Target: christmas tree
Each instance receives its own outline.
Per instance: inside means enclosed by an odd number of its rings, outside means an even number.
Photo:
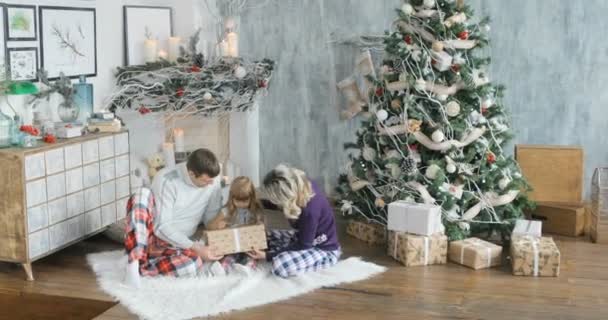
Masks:
[[[394,22],[395,32],[386,32],[384,40],[384,61],[376,77],[376,72],[368,73],[365,79],[369,89],[364,95],[367,106],[362,108],[367,116],[357,134],[357,143],[346,144],[346,148],[358,151],[350,154],[346,172],[340,177],[337,189],[343,213],[357,216],[383,224],[387,222],[387,205],[394,201],[405,201],[436,204],[442,207],[443,225],[450,240],[461,239],[473,235],[488,237],[499,235],[505,238],[510,234],[515,220],[522,217],[525,210],[534,206],[526,196],[529,186],[523,178],[518,165],[512,157],[505,155],[502,148],[512,137],[508,115],[502,103],[504,87],[490,83],[486,71],[491,59],[483,55],[483,48],[488,45],[489,17],[475,21],[473,9],[458,0],[411,0],[398,9],[398,19]]]

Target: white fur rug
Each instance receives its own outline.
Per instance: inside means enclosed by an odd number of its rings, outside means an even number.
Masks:
[[[230,275],[219,277],[205,277],[182,279],[165,277],[153,278],[143,278],[140,289],[133,289],[122,284],[126,263],[126,256],[123,250],[88,255],[87,259],[97,276],[97,280],[103,291],[114,297],[133,313],[144,319],[188,319],[213,315],[262,305],[283,300],[310,292],[318,288],[366,279],[385,271],[384,267],[363,261],[359,258],[350,258],[341,261],[333,267],[316,272],[306,273],[296,277],[284,279],[272,275],[268,270],[268,266],[262,266],[250,276]]]

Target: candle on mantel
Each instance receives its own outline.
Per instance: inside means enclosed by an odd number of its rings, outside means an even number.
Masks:
[[[228,42],[226,40],[222,40],[219,44],[220,54],[223,58],[224,57],[228,56],[229,48]]]
[[[169,142],[165,142],[164,144],[163,142],[163,154],[165,162],[165,166],[169,168],[174,167],[175,165],[175,157],[174,144]]]
[[[233,31],[226,34],[226,37],[228,45],[228,51],[227,56],[230,57],[238,57],[239,52],[238,41],[238,36],[236,32]]]
[[[169,44],[168,51],[168,57],[169,61],[173,62],[177,61],[177,59],[179,56],[179,50],[181,41],[181,37],[170,37],[168,43]]]
[[[153,39],[146,39],[144,42],[144,61],[147,62],[153,62],[157,60],[158,51],[157,49],[158,45],[158,41]]]
[[[168,58],[168,54],[167,52],[163,50],[159,50],[158,53],[158,58],[163,59],[167,60],[166,59]]]
[[[175,145],[175,151],[178,152],[183,152],[185,151],[184,144],[184,133],[183,129],[179,128],[175,128],[174,130],[173,128],[173,138]]]

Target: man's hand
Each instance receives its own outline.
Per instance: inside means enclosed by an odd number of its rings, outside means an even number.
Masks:
[[[257,250],[252,250],[254,251],[247,252],[247,255],[252,258],[256,260],[265,260],[266,258],[266,253],[265,251]]]
[[[194,243],[192,247],[192,250],[196,252],[196,253],[202,260],[207,261],[215,261],[219,260],[224,257],[223,256],[214,254],[215,249],[211,247],[203,245],[204,244],[198,243]]]

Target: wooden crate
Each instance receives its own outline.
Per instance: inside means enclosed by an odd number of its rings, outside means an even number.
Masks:
[[[540,202],[563,203],[581,203],[583,199],[583,163],[584,153],[582,148],[574,146],[523,145],[516,145],[515,150],[515,155],[524,175],[534,190],[528,195],[532,200]]]
[[[579,204],[541,203],[537,203],[537,207],[531,214],[531,219],[543,221],[542,222],[543,233],[549,233],[568,236],[579,236],[583,234],[585,229],[585,205],[581,203]]]

